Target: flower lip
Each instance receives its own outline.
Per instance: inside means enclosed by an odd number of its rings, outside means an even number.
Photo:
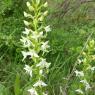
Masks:
[[[38,95],[36,90],[34,89],[36,88],[32,88],[28,90],[27,90],[30,94],[31,95]]]
[[[32,78],[32,67],[28,66],[30,65],[25,65],[24,70],[26,70],[26,74],[27,72]]]
[[[43,86],[47,86],[47,84],[46,84],[41,80],[40,80],[37,82],[32,86],[36,87],[40,86],[39,87]]]
[[[81,77],[85,76],[84,75],[83,71],[80,71],[76,70],[75,72],[76,76]]]
[[[37,53],[33,50],[27,52],[26,51],[22,51],[23,57],[24,57],[23,60],[29,56],[30,58],[37,57],[35,58],[39,57]]]
[[[51,30],[50,25],[49,25],[44,28],[46,32],[50,32]]]
[[[51,63],[46,62],[46,59],[41,59],[41,62],[35,66],[42,68],[49,68],[49,67]]]
[[[48,50],[47,49],[51,47],[48,45],[48,42],[50,41],[45,41],[47,42],[42,42],[41,50],[44,52],[48,52]]]

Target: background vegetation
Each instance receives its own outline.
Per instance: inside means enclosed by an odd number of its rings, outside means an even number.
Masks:
[[[52,31],[53,32],[49,33],[47,40],[48,38],[50,41],[51,50],[49,54],[48,53],[47,58],[52,64],[50,68],[50,72],[47,79],[49,87],[48,86],[49,94],[50,95],[77,95],[75,94],[69,93],[69,90],[72,90],[71,87],[73,83],[73,78],[70,79],[70,81],[64,79],[67,78],[71,72],[74,65],[83,47],[89,36],[90,35],[91,35],[90,40],[95,38],[95,0],[47,0],[49,4],[48,11],[49,9],[49,14],[46,20],[46,22],[52,26]],[[21,34],[24,29],[23,18],[24,20],[23,12],[26,8],[27,11],[26,5],[25,5],[27,0],[0,0],[0,95],[19,95],[23,92],[23,95],[27,95],[23,91],[26,89],[28,82],[29,84],[28,79],[24,72],[23,67],[25,63],[22,63],[22,58],[20,44],[20,40]],[[92,36],[91,34],[93,32]]]

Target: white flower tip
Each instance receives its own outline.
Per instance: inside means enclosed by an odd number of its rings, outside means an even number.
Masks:
[[[46,84],[41,80],[40,80],[37,82],[32,86],[36,87],[40,86],[38,87],[43,86],[47,86],[47,84]]]
[[[30,24],[29,22],[24,20],[24,24],[27,26],[31,25]]]
[[[79,89],[75,90],[75,91],[80,94],[84,94],[82,90],[80,89]]]
[[[45,31],[48,32],[52,31],[51,30],[50,25],[49,25],[45,27]]]
[[[35,89],[34,88],[30,88],[32,89],[27,90],[30,94],[31,95],[38,95]]]
[[[48,14],[48,11],[46,11],[42,14],[45,16],[49,15]]]
[[[27,7],[30,7],[31,6],[30,2],[26,2]]]
[[[43,6],[46,7],[48,6],[48,2],[45,2]]]
[[[81,77],[85,76],[84,75],[83,71],[80,71],[76,70],[75,72],[76,76]]]

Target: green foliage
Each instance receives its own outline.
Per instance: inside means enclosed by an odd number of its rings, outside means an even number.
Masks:
[[[12,5],[12,0],[1,0],[0,3],[0,14],[5,15],[5,11],[11,10],[10,9]]]
[[[21,95],[20,82],[20,76],[21,75],[17,74],[15,80],[14,87],[14,91],[15,95]]]
[[[50,72],[47,79],[48,85],[49,95],[65,95],[65,93],[69,95],[76,95],[73,90],[77,87],[77,81],[73,80],[73,76],[70,80],[71,81],[66,80],[66,77],[69,76],[75,63],[77,59],[77,57],[80,53],[83,47],[83,45],[86,41],[91,32],[94,31],[93,35],[90,37],[95,38],[95,25],[94,14],[93,10],[95,6],[95,2],[86,3],[82,5],[79,6],[78,2],[83,0],[81,0],[47,0],[49,2],[49,8],[50,14],[47,18],[47,20],[46,20],[48,24],[52,25],[53,28],[51,33],[49,33],[48,38],[46,38],[50,40],[51,52],[47,55],[48,61],[52,63],[52,64],[50,68]],[[21,91],[25,95],[27,95],[26,94],[25,90],[29,89],[26,87],[30,84],[29,81],[29,77],[24,74],[23,67],[26,63],[22,63],[22,58],[20,45],[19,43],[21,34],[24,29],[23,22],[23,11],[27,9],[25,3],[28,0],[0,0],[0,84],[0,95],[17,95],[22,94]],[[73,8],[71,10],[64,15],[64,11],[62,10],[65,10],[64,5],[63,7],[65,1],[68,2],[68,1],[71,3],[70,4],[69,8]],[[94,79],[95,81],[95,77],[90,81],[93,81],[93,85],[95,84]],[[19,79],[19,75],[23,77]],[[72,91],[68,94],[69,90]],[[76,8],[76,4],[77,6],[79,8]],[[46,0],[43,0],[43,1],[47,1]],[[94,65],[94,64],[95,63],[91,64]],[[23,84],[25,83],[26,85]]]
[[[9,91],[8,90],[4,85],[0,84],[0,95],[9,95]]]

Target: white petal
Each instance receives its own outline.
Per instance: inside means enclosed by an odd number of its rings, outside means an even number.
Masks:
[[[28,14],[25,12],[24,11],[24,15],[26,18]]]
[[[35,30],[33,33],[32,31],[32,35],[31,38],[37,40],[38,40],[38,39],[43,37],[43,32],[37,33]]]
[[[27,7],[31,6],[30,2],[26,2]]]
[[[46,7],[48,6],[48,2],[45,2],[43,6]]]
[[[24,29],[26,30],[22,32],[27,35],[28,35],[31,30],[27,28]]]
[[[38,95],[36,90],[33,88],[32,88],[27,91],[31,94],[29,95]]]
[[[48,32],[52,31],[51,30],[50,25],[49,25],[45,27],[45,31]]]
[[[48,68],[49,68],[49,67],[51,63],[46,62],[46,59],[41,59],[41,62],[35,66],[42,68],[46,68],[44,67]]]
[[[29,22],[24,20],[24,24],[27,26],[31,25],[30,24]]]
[[[48,41],[44,42],[43,41],[41,48],[42,51],[44,52],[48,52],[48,50],[47,49],[51,47],[48,45]]]
[[[91,88],[89,84],[87,84],[85,88],[86,91],[90,89]]]
[[[33,5],[32,7],[30,3],[31,2],[27,2],[26,4],[30,11],[34,11]]]
[[[44,82],[40,80],[37,82],[32,86],[36,87],[40,86],[38,87],[42,86],[46,86],[48,85],[44,83]]]
[[[22,36],[22,39],[19,40],[23,43],[24,48],[25,47],[30,47],[32,44],[32,42],[28,39]]]
[[[25,65],[24,70],[26,70],[26,74],[27,72],[32,78],[32,67],[28,66],[30,65]]]
[[[26,51],[22,51],[23,57],[24,57],[23,60],[28,56],[30,56],[30,58],[37,57],[39,57],[37,53],[33,50],[27,52]]]
[[[95,66],[93,67],[91,67],[91,71],[94,71],[95,70]]]
[[[33,57],[39,57],[37,53],[33,50],[31,52],[33,53]]]
[[[33,18],[33,16],[32,15],[25,12],[24,11],[24,16],[30,18],[34,19]]]
[[[85,86],[85,90],[87,90],[91,88],[88,82],[86,81],[88,80],[81,80],[80,82],[84,84]]]
[[[82,90],[80,89],[76,89],[78,90],[74,90],[80,94],[84,94]]]
[[[85,76],[84,75],[83,71],[79,71],[77,70],[75,71],[76,75],[76,76],[81,77]]]

